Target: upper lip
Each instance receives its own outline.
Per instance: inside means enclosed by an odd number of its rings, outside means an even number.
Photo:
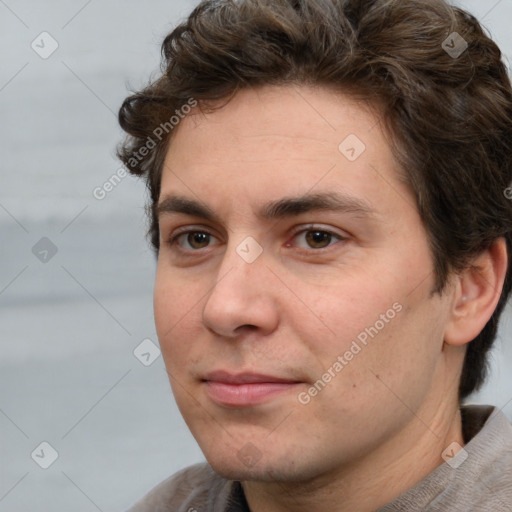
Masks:
[[[244,384],[263,383],[297,383],[298,381],[294,379],[280,377],[256,373],[243,373],[233,374],[226,371],[220,370],[208,373],[203,379],[203,381],[210,381],[236,385]]]

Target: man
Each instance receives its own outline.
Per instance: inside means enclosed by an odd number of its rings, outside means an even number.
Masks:
[[[211,0],[204,2],[163,42],[164,72],[159,80],[124,101],[119,120],[129,136],[118,152],[132,174],[145,176],[150,192],[151,238],[158,255],[154,302],[157,332],[177,405],[209,463],[188,468],[156,487],[131,511],[340,511],[512,511],[512,428],[498,408],[466,406],[462,402],[484,382],[487,353],[495,337],[498,320],[511,289],[512,205],[505,192],[512,178],[512,88],[499,50],[472,16],[439,0]]]

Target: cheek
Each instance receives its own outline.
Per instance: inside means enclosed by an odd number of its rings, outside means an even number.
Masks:
[[[367,283],[362,279],[346,279],[312,294],[311,288],[307,287],[297,292],[299,296],[308,297],[308,308],[303,307],[293,313],[297,324],[297,331],[307,334],[305,338],[313,341],[312,349],[332,355],[333,350],[335,354],[342,353],[350,347],[352,341],[359,338],[362,342],[369,337],[368,331],[375,332],[374,323],[378,322],[377,328],[378,332],[386,330],[396,317],[400,315],[393,307],[393,295],[380,285]],[[380,318],[381,314],[385,315],[386,324]]]
[[[178,326],[185,319],[189,312],[193,314],[195,305],[204,294],[205,290],[205,285],[185,272],[174,270],[159,260],[155,280],[154,293],[153,297],[154,303],[155,320],[158,328],[158,324],[164,327]]]
[[[185,340],[193,340],[195,330],[200,327],[198,323],[198,308],[202,307],[198,300],[203,294],[195,283],[189,280],[185,283],[181,282],[178,277],[169,272],[158,270],[155,283],[153,300],[156,331],[166,363],[170,360],[176,361],[192,347],[194,343],[186,343]]]
[[[358,278],[346,279],[341,286],[332,286],[312,296],[314,314],[295,314],[296,323],[295,330],[303,333],[302,339],[323,370],[331,368],[340,355],[343,359],[343,374],[350,378],[345,383],[374,378],[376,373],[394,380],[394,372],[410,373],[412,367],[422,371],[421,361],[431,360],[436,349],[428,342],[437,332],[434,304],[426,299],[427,286],[410,295],[406,281],[387,278],[365,280]]]

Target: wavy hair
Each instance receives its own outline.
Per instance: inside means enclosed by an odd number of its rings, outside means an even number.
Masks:
[[[241,89],[266,85],[309,84],[325,86],[366,100],[378,107],[404,179],[415,193],[419,213],[428,235],[435,271],[435,294],[443,291],[450,273],[465,270],[473,257],[490,247],[496,239],[504,236],[510,261],[512,245],[512,202],[505,197],[504,191],[512,181],[512,88],[499,48],[470,13],[439,0],[207,0],[200,3],[185,21],[174,29],[162,43],[162,74],[144,89],[129,96],[120,107],[119,122],[128,135],[118,149],[118,155],[132,174],[144,177],[150,193],[149,212],[151,241],[157,252],[159,247],[159,228],[155,208],[159,198],[163,161],[173,133],[170,119],[180,113],[193,100],[201,107],[217,100],[228,99]],[[496,336],[498,321],[511,290],[512,278],[510,263],[499,302],[494,313],[479,335],[468,344],[459,389],[461,400],[480,387],[486,377],[488,352]]]

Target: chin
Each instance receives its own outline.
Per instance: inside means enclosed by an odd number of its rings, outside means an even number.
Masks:
[[[248,460],[245,462],[235,454],[235,457],[220,456],[217,454],[208,454],[207,461],[217,474],[226,479],[240,481],[281,482],[301,482],[309,479],[313,477],[311,469],[302,472],[296,465],[297,463],[293,456],[286,456],[282,454],[270,453],[266,456],[262,454],[260,459],[253,462]],[[274,456],[274,461],[268,458]]]
[[[265,466],[260,466],[249,468],[240,463],[236,464],[217,464],[210,462],[210,464],[216,473],[227,480],[244,481],[274,482],[289,482],[295,480],[292,475],[283,474],[282,470]]]
[[[216,473],[227,480],[242,481],[268,481],[268,474],[266,478],[261,469],[249,468],[239,464],[238,465],[234,464],[231,465],[227,464],[217,464],[213,461],[208,461],[211,466]]]

